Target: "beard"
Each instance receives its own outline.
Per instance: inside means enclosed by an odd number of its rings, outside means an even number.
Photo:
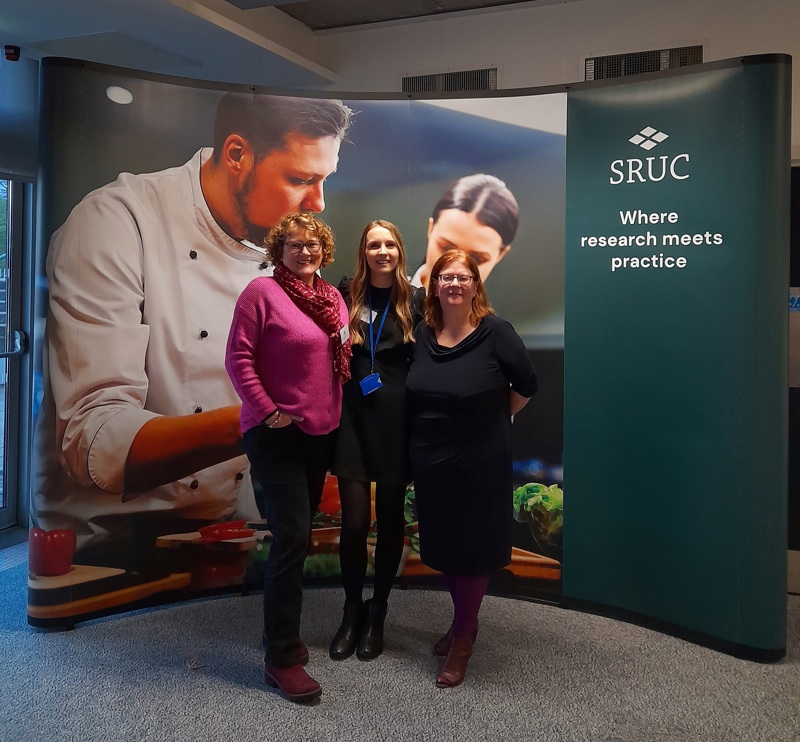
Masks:
[[[270,228],[257,225],[250,221],[247,216],[248,209],[247,204],[247,198],[252,191],[255,180],[255,170],[251,170],[242,186],[234,192],[233,196],[238,218],[241,226],[241,238],[257,246],[263,246]]]

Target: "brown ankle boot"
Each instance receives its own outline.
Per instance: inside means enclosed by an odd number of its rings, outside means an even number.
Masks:
[[[449,651],[452,639],[453,625],[452,623],[446,634],[436,641],[433,647],[433,654],[439,657],[446,657]],[[477,624],[474,633],[473,631],[472,640],[473,644],[475,642],[478,631],[478,627]]]
[[[433,655],[440,657],[446,657],[449,650],[452,639],[453,624],[451,624],[447,632],[434,643],[433,648]]]
[[[438,675],[436,682],[437,687],[446,688],[457,686],[463,681],[469,659],[472,653],[473,643],[473,637],[461,637],[453,636],[444,664]]]

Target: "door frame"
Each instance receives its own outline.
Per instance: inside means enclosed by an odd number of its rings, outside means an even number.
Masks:
[[[31,464],[33,424],[34,362],[35,262],[35,186],[31,180],[0,172],[0,177],[9,182],[8,246],[11,277],[8,294],[8,317],[7,334],[3,341],[11,345],[14,330],[21,330],[28,339],[26,350],[20,355],[9,358],[6,382],[5,442],[6,446],[4,466],[6,505],[0,517],[0,549],[27,540],[30,512]]]

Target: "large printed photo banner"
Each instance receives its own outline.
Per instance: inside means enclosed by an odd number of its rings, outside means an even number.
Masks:
[[[241,245],[222,232],[205,200],[198,173],[213,156],[215,113],[227,90],[64,60],[46,60],[42,70],[44,166],[36,343],[41,393],[37,399],[28,617],[36,625],[71,624],[92,616],[214,592],[258,587],[271,535],[244,455],[206,463],[204,431],[231,424],[238,401],[224,368],[224,352],[235,299],[248,282],[268,269],[258,238]],[[489,295],[498,314],[510,320],[525,340],[542,380],[537,400],[519,415],[515,426],[514,487],[508,502],[516,511],[513,562],[495,578],[494,590],[513,596],[559,595],[561,577],[563,320],[563,262],[566,96],[561,93],[461,100],[343,100],[355,114],[335,171],[324,184],[324,200],[313,205],[336,233],[337,259],[323,273],[334,284],[355,270],[357,244],[364,224],[377,217],[396,223],[404,236],[414,283],[425,283],[428,269],[441,250],[431,218],[434,205],[453,183],[468,176],[503,180],[519,204],[520,217],[510,249],[481,257]],[[340,579],[337,548],[341,514],[335,478],[329,477],[314,528],[305,574],[310,582],[336,583]],[[439,577],[419,561],[413,484],[406,498],[407,543],[399,577],[409,584],[429,584]],[[145,454],[133,445],[143,427],[189,415],[192,427]],[[239,195],[243,202],[257,196],[271,209],[270,183],[259,182]],[[190,457],[199,462],[191,474],[169,477]],[[239,96],[260,96],[249,89],[234,89]]]
[[[354,119],[316,209],[335,231],[338,254],[323,275],[334,284],[354,270],[358,239],[365,223],[380,217],[400,226],[415,282],[425,284],[426,268],[441,249],[431,213],[444,192],[462,177],[493,177],[505,182],[519,204],[519,223],[509,250],[482,256],[487,291],[496,311],[522,335],[538,370],[541,389],[514,421],[514,550],[511,564],[492,578],[493,592],[603,609],[756,659],[773,659],[785,653],[788,194],[790,62],[784,56],[729,61],[613,84],[572,86],[569,93],[527,91],[459,99],[411,100],[404,96],[344,97]],[[71,624],[92,616],[209,593],[259,587],[270,535],[244,456],[205,461],[201,432],[229,422],[238,400],[224,370],[224,351],[235,299],[249,280],[269,269],[259,245],[235,242],[223,233],[207,205],[198,173],[214,154],[214,114],[227,88],[62,60],[42,64],[43,178],[41,201],[38,330],[34,339],[42,392],[37,398],[28,620],[36,625]],[[338,531],[341,517],[335,478],[328,478],[305,572],[310,583],[338,584]],[[131,454],[137,432],[169,416],[193,417],[197,423],[148,456],[168,463],[188,451],[195,468],[174,478],[168,467],[139,467],[141,451]],[[407,546],[399,578],[411,585],[431,585],[439,578],[418,560],[413,485],[406,495]],[[248,88],[235,88],[244,97],[264,94]],[[269,183],[249,184],[263,194]]]
[[[574,91],[568,101],[565,376],[565,453],[569,502],[565,539],[564,597],[567,603],[602,605],[702,638],[714,637],[723,649],[771,660],[785,652],[786,585],[787,347],[789,116],[790,63],[784,56],[739,60],[685,75]]]

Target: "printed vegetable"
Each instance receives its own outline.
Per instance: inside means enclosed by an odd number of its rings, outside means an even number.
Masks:
[[[71,529],[61,529],[45,530],[34,526],[29,532],[29,571],[38,577],[65,575],[70,571],[76,546],[76,532]]]
[[[563,489],[556,484],[548,485],[537,483],[528,483],[516,489],[513,494],[514,518],[521,523],[528,523],[532,535],[541,550],[546,554],[560,559],[563,521]]]

